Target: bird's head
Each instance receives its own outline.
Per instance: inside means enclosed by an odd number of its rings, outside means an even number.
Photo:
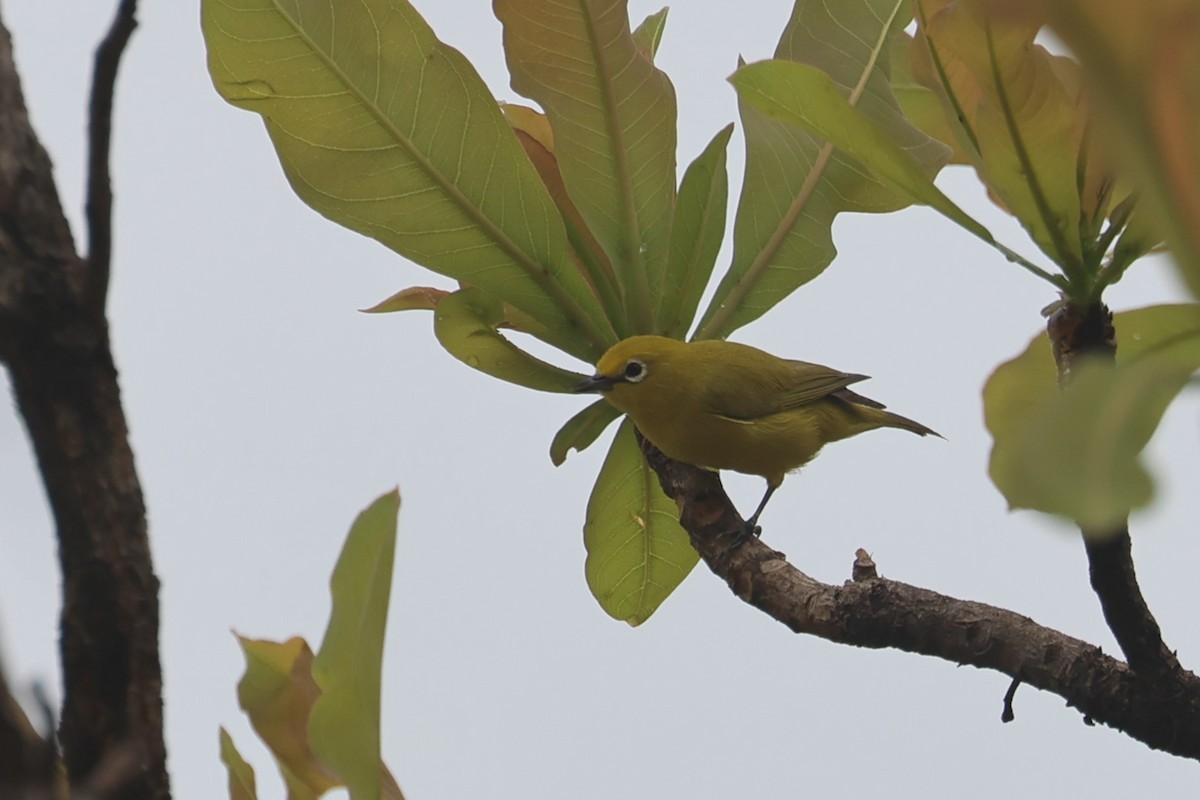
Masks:
[[[575,387],[575,393],[601,393],[616,407],[628,413],[635,413],[639,405],[668,395],[667,389],[671,383],[670,366],[686,346],[683,342],[663,337],[646,335],[628,338],[611,347],[596,364],[595,374]]]

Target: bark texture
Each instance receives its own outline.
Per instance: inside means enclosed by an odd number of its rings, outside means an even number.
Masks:
[[[169,796],[162,731],[161,674],[158,651],[158,582],[152,566],[142,494],[129,441],[105,315],[110,253],[111,199],[107,164],[113,88],[117,64],[134,25],[135,2],[122,1],[112,28],[97,53],[90,122],[88,210],[89,239],[94,249],[87,258],[78,255],[53,182],[51,163],[30,124],[13,59],[10,35],[0,26],[0,357],[8,367],[18,408],[25,421],[56,523],[64,595],[60,629],[64,695],[58,734],[71,791],[109,798],[164,798]]]

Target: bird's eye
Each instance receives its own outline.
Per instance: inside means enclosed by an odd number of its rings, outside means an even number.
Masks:
[[[624,369],[623,376],[624,380],[631,383],[635,383],[640,381],[646,376],[646,369],[644,363],[636,359],[631,359],[626,365]]]

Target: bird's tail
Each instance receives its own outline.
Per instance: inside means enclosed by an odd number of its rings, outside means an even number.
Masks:
[[[903,429],[914,433],[921,436],[931,435],[945,439],[941,435],[932,429],[918,422],[900,415],[887,411],[881,412],[886,421],[885,426]]]
[[[913,420],[886,410],[883,404],[855,392],[847,388],[843,388],[832,395],[851,404],[865,407],[873,410],[865,413],[868,418],[872,418],[883,427],[892,427],[907,430],[921,436],[933,435],[945,439],[940,434],[924,425]]]

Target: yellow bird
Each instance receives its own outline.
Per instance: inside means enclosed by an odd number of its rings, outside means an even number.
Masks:
[[[750,346],[718,340],[703,340],[686,343],[664,337],[644,335],[628,338],[611,347],[596,364],[596,374],[576,387],[575,392],[598,392],[633,420],[638,429],[668,457],[700,467],[733,470],[766,478],[767,491],[746,526],[746,533],[757,534],[757,519],[787,473],[808,463],[825,444],[880,427],[900,428],[921,435],[940,435],[922,424],[885,410],[883,405],[847,389],[850,384],[867,379],[865,375],[845,373],[821,365],[780,358]]]

